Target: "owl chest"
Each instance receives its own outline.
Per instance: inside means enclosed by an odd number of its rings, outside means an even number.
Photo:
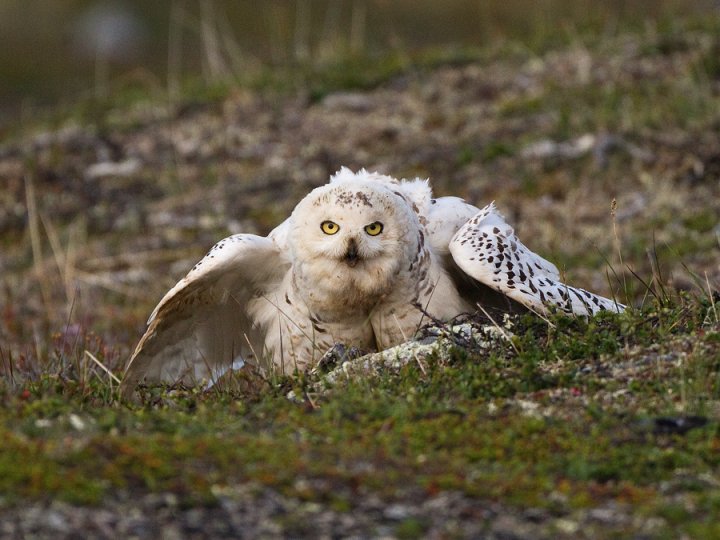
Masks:
[[[303,370],[314,366],[334,344],[339,343],[357,347],[362,350],[375,351],[375,343],[372,329],[369,320],[344,320],[324,321],[311,314],[298,312],[296,317],[279,316],[277,325],[271,326],[268,336],[268,343],[274,344],[273,351],[274,364],[282,369],[286,373],[295,369]]]
[[[324,322],[336,321],[344,326],[367,318],[370,312],[392,291],[393,283],[377,263],[362,262],[352,269],[343,263],[334,262],[330,264],[321,261],[310,264],[299,265],[291,275],[291,295],[300,300],[310,314]]]
[[[292,373],[295,369],[303,370],[315,365],[334,344],[339,343],[355,346],[363,350],[375,351],[375,340],[369,318],[365,315],[352,312],[341,315],[312,310],[293,288],[291,283],[287,283],[285,288],[273,299],[265,297],[255,300],[256,322],[263,327],[265,336],[265,355],[275,367],[284,373]]]

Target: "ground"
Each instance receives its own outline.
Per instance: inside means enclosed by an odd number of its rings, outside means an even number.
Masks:
[[[80,104],[72,111],[19,127],[0,145],[0,360],[1,380],[0,530],[4,536],[70,537],[79,533],[115,537],[289,536],[565,538],[717,536],[720,510],[719,359],[720,72],[717,22],[582,40],[539,52],[508,46],[466,55],[361,66],[368,77],[335,77],[342,67],[296,83],[230,87],[172,102],[150,96]],[[265,233],[282,220],[309,189],[322,183],[342,165],[374,169],[400,177],[429,177],[437,195],[458,195],[479,206],[494,200],[528,246],[557,263],[568,281],[632,305],[628,313],[583,320],[526,316],[496,321],[509,337],[478,345],[455,337],[449,349],[410,362],[333,379],[331,386],[320,373],[281,378],[242,374],[209,391],[149,388],[140,406],[118,403],[115,384],[155,302],[218,239],[236,231]]]

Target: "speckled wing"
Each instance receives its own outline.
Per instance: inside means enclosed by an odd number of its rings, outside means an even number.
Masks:
[[[121,387],[122,396],[129,397],[139,382],[183,382],[192,384],[213,379],[216,375],[245,362],[255,363],[262,360],[264,337],[254,325],[246,307],[249,301],[258,294],[271,293],[279,284],[290,266],[285,250],[275,241],[276,236],[284,244],[284,234],[271,234],[268,238],[247,234],[234,235],[219,241],[199,263],[164,296],[149,318],[148,327],[127,365]],[[282,224],[276,231],[284,231]]]
[[[482,209],[459,229],[450,242],[450,251],[455,262],[469,276],[533,310],[544,313],[556,308],[569,314],[592,315],[603,310],[621,312],[625,306],[614,301],[591,293],[583,289],[570,286],[561,282],[557,268],[553,264],[531,251],[518,239],[513,230],[496,210],[493,203]]]

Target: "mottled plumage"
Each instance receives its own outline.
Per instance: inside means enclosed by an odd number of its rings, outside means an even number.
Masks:
[[[128,364],[123,382],[123,392],[127,396],[141,380],[194,383],[214,380],[219,374],[247,363],[288,372],[312,366],[337,342],[371,352],[409,340],[429,316],[443,321],[475,310],[478,302],[485,305],[489,296],[508,298],[539,313],[552,309],[589,316],[601,310],[620,311],[625,307],[613,301],[561,283],[556,267],[524,246],[491,203],[481,210],[453,196],[434,199],[426,180],[401,181],[364,170],[354,173],[344,167],[325,185],[314,190],[298,204],[290,217],[265,237],[241,233],[221,240],[160,302],[149,319],[147,329]]]

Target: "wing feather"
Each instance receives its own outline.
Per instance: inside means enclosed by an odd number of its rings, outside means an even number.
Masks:
[[[458,230],[474,216],[478,213],[479,209],[467,203],[463,199],[456,197],[440,197],[430,200],[426,229],[429,241],[434,251],[440,254],[448,254],[449,245],[451,240]]]
[[[148,327],[126,367],[121,389],[123,396],[129,397],[138,383],[143,380],[169,382],[182,381],[190,383],[210,378],[235,363],[261,361],[254,355],[262,353],[264,340],[247,311],[247,304],[254,296],[275,289],[289,268],[289,264],[273,239],[247,234],[237,234],[221,240],[160,301],[148,320]]]
[[[562,283],[556,266],[530,250],[517,237],[514,231],[497,211],[493,203],[481,210],[458,230],[450,242],[450,251],[455,262],[463,271],[476,280],[504,294],[529,308],[543,313],[553,308],[579,315],[592,315],[603,310],[620,312],[626,307],[614,301],[575,287]]]

